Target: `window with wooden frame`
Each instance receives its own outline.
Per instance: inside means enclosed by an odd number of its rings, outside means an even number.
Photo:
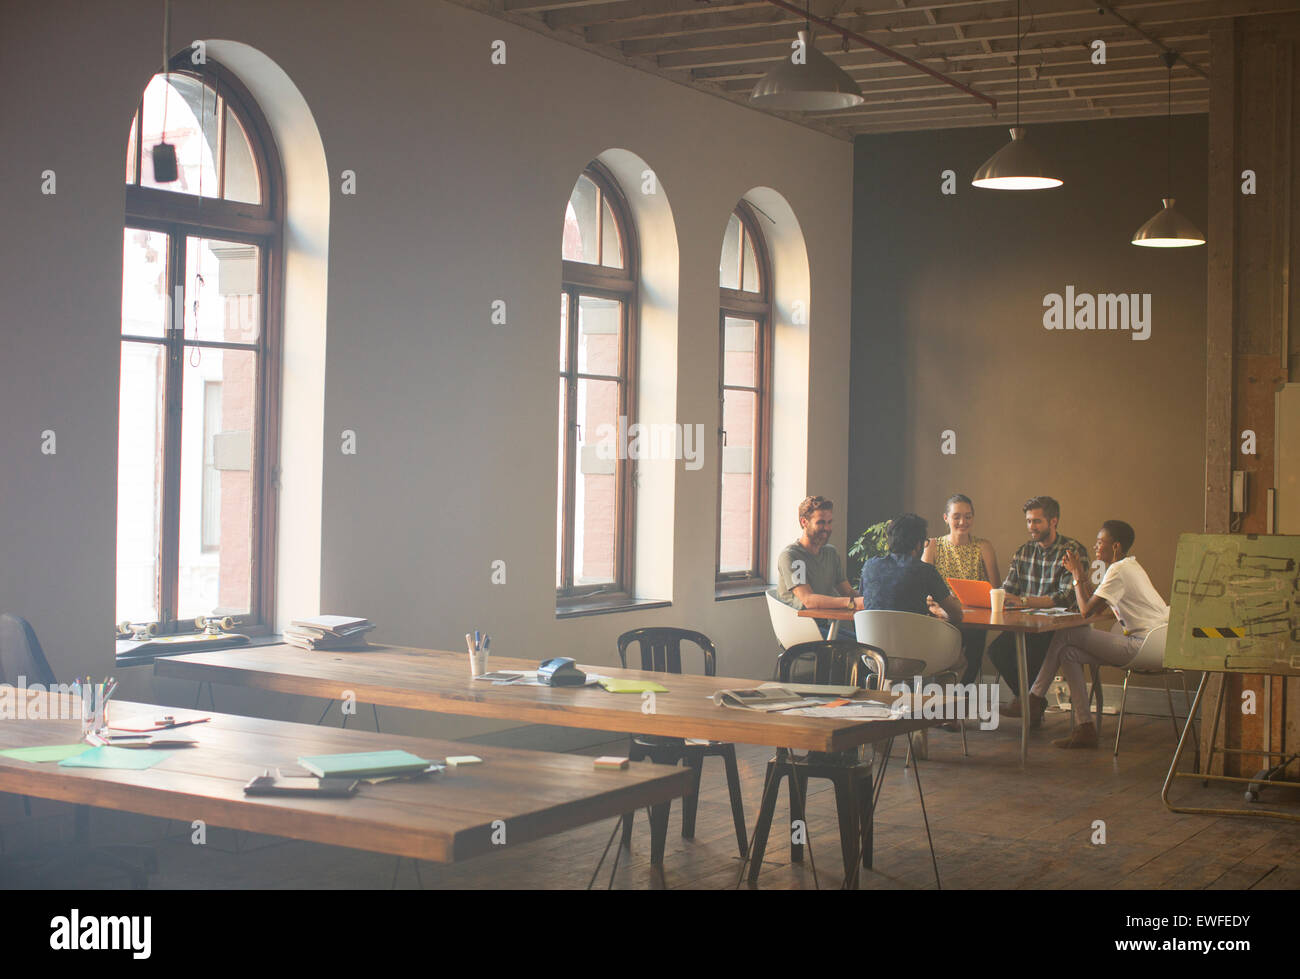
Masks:
[[[162,633],[192,631],[196,616],[235,616],[242,631],[266,632],[273,608],[280,316],[282,271],[283,176],[269,127],[244,87],[217,63],[191,66],[187,50],[168,73],[152,77],[131,122],[126,161],[126,201],[123,246],[117,504],[116,619],[133,623],[155,622]],[[154,179],[152,150],[165,139],[176,151],[178,180],[165,184]]]
[[[716,576],[718,597],[747,594],[767,588],[771,437],[771,366],[772,332],[771,269],[767,248],[753,210],[743,200],[730,217],[723,242],[719,274],[720,298],[719,456],[720,460]]]
[[[579,176],[566,209],[563,231],[561,321],[559,349],[557,527],[556,572],[557,612],[616,605],[632,600],[634,461],[627,458],[626,437],[634,406],[638,257],[636,240],[627,205],[612,175],[595,161]]]

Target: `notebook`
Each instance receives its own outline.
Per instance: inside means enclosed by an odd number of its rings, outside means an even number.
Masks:
[[[947,583],[964,607],[973,608],[991,608],[991,600],[989,594],[992,588],[988,581],[963,579],[947,578]]]
[[[297,762],[305,769],[320,778],[337,777],[360,777],[374,775],[392,775],[416,773],[426,770],[433,763],[403,750],[391,750],[372,752],[362,752],[300,757]]]

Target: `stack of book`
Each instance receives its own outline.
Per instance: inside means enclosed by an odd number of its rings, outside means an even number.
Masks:
[[[353,648],[366,645],[365,634],[374,629],[375,625],[363,618],[333,615],[323,615],[294,621],[284,632],[284,638],[287,643],[310,650],[324,650]]]

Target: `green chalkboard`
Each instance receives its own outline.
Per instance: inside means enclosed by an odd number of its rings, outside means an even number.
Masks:
[[[1165,666],[1207,671],[1300,675],[1300,536],[1184,534],[1180,537],[1176,554],[1169,629],[1164,657]]]

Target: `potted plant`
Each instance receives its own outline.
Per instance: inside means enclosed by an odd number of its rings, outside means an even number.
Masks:
[[[850,546],[847,553],[849,568],[848,580],[855,583],[860,579],[863,566],[871,558],[888,554],[887,529],[890,521],[886,520],[868,526]]]

